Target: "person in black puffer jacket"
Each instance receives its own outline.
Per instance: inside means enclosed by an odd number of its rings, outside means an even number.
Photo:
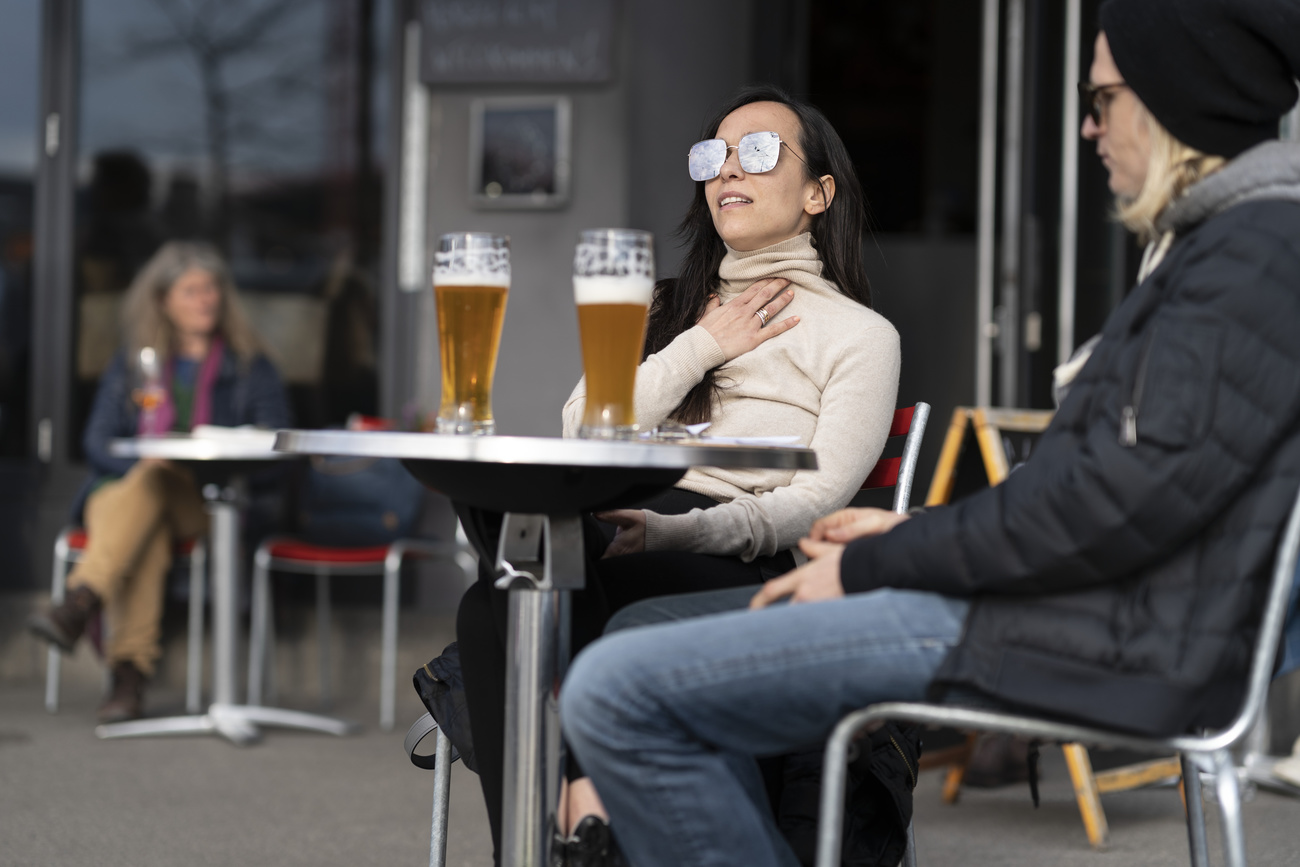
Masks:
[[[1277,543],[1300,478],[1300,146],[1275,142],[1279,118],[1296,103],[1300,53],[1300,3],[1287,0],[1107,0],[1102,7],[1083,135],[1097,144],[1125,225],[1150,241],[1139,284],[1111,317],[1031,458],[1001,485],[910,519],[875,510],[847,510],[822,520],[802,546],[813,562],[767,584],[743,611],[624,631],[592,645],[574,662],[561,697],[568,741],[602,794],[632,864],[794,864],[757,795],[750,758],[803,747],[825,737],[845,711],[874,702],[950,694],[1155,736],[1225,723],[1239,707]]]

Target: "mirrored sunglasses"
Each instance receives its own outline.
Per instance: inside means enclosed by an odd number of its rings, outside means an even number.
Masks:
[[[711,139],[699,142],[692,146],[689,152],[688,165],[691,178],[696,181],[706,181],[718,176],[730,150],[736,148],[741,169],[747,173],[764,173],[772,170],[777,164],[783,142],[775,131],[753,132],[742,137],[737,146],[728,146],[723,139]],[[790,150],[800,161],[805,162],[795,151]]]

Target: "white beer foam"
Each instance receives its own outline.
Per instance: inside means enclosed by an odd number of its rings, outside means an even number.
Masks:
[[[575,300],[578,305],[595,304],[635,304],[648,306],[652,296],[654,284],[653,279],[640,275],[629,275],[620,277],[603,276],[589,277],[574,276],[573,280],[574,284]]]
[[[433,280],[434,286],[448,287],[453,286],[496,287],[510,289],[510,274],[484,272],[472,273],[452,273],[435,269]]]

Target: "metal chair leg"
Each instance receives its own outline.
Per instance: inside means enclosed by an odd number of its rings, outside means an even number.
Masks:
[[[907,847],[900,863],[900,867],[917,867],[914,827],[914,822],[909,822],[907,830]]]
[[[186,711],[190,714],[198,714],[201,710],[201,700],[204,611],[206,576],[206,549],[204,543],[200,541],[195,543],[190,556],[190,585],[186,693]]]
[[[1209,867],[1209,861],[1205,819],[1200,780],[1200,773],[1195,761],[1191,755],[1185,753],[1180,756],[1185,804],[1190,857],[1192,867]]]
[[[1224,749],[1216,752],[1213,756],[1216,774],[1216,785],[1221,817],[1221,831],[1227,867],[1246,867],[1246,860],[1239,784],[1235,763],[1229,750]]]
[[[848,753],[853,736],[860,726],[860,719],[864,714],[859,712],[844,718],[835,728],[826,745],[823,763],[823,777],[820,800],[816,861],[816,867],[838,867],[841,859],[843,809],[847,771]]]
[[[252,599],[250,618],[250,640],[247,701],[250,706],[261,706],[263,699],[263,680],[267,669],[266,656],[268,641],[268,625],[270,617],[269,566],[269,554],[265,547],[259,547],[254,556]]]
[[[321,709],[328,709],[332,706],[331,693],[331,662],[330,639],[331,614],[329,576],[325,570],[317,570],[316,577],[317,626],[318,637],[320,685],[319,690],[319,701]]]
[[[444,867],[446,858],[446,844],[449,807],[449,791],[452,760],[451,753],[451,743],[440,727],[436,737],[434,777],[434,792],[432,812],[430,855],[429,862],[430,867]]]
[[[66,580],[69,563],[67,535],[66,531],[61,533],[56,541],[54,552],[51,597],[52,604],[57,605],[63,602],[66,590]],[[56,645],[50,644],[47,651],[47,666],[45,692],[45,707],[48,713],[57,713],[59,706],[59,693],[62,653]]]
[[[395,706],[395,679],[398,625],[398,609],[401,567],[404,550],[399,543],[391,546],[385,559],[383,601],[381,660],[380,707],[380,726],[385,731],[390,731],[394,728]]]

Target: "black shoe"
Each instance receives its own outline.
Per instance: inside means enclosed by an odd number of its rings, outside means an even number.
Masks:
[[[98,720],[102,725],[133,720],[143,717],[143,695],[146,676],[129,661],[115,663],[112,670],[112,684],[110,694],[98,709]]]
[[[580,821],[566,842],[566,857],[567,867],[605,867],[609,864],[608,857],[612,841],[609,826],[602,818],[589,814]]]
[[[72,652],[77,641],[85,631],[88,623],[102,608],[101,598],[88,587],[80,586],[67,591],[63,602],[47,611],[31,615],[27,621],[27,628],[36,636],[56,645],[66,653]]]

